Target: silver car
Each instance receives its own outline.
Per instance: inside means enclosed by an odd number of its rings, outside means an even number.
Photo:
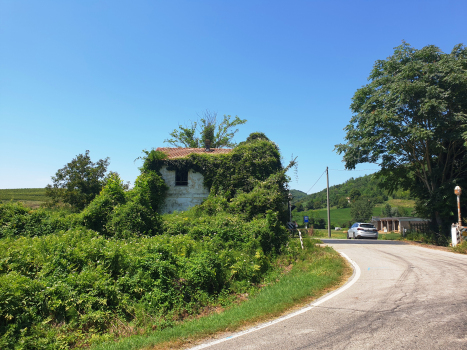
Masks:
[[[355,238],[353,239],[362,238],[368,238],[377,239],[378,237],[378,232],[376,228],[373,224],[367,223],[354,223],[348,231],[347,235],[347,239],[350,239]]]

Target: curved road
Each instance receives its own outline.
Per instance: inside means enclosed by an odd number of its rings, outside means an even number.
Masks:
[[[211,345],[205,344],[197,347],[211,350],[228,349],[390,349],[467,349],[467,256],[410,245],[394,241],[364,241],[323,239],[322,241],[340,252],[344,253],[359,266],[361,274],[354,284],[336,296],[300,314],[246,334]]]

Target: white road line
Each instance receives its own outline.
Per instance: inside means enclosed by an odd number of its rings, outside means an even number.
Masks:
[[[197,350],[202,349],[236,338],[259,330],[270,326],[304,313],[325,302],[338,295],[343,292],[349,288],[360,278],[361,272],[359,266],[344,253],[341,252],[340,254],[351,263],[354,268],[355,273],[350,281],[340,288],[330,293],[325,296],[320,298],[315,302],[310,305],[290,314],[281,317],[272,321],[261,324],[247,330],[240,332],[236,333],[231,336],[224,338],[208,343],[201,344],[197,346],[190,349],[191,350]]]

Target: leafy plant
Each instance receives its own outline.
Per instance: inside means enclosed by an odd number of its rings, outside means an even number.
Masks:
[[[101,159],[95,163],[92,162],[89,155],[89,150],[86,150],[85,154],[80,154],[56,173],[52,178],[53,184],[46,187],[46,196],[50,197],[54,203],[62,202],[67,203],[73,208],[78,211],[84,209],[94,198],[101,190],[105,182],[105,177],[110,158]]]

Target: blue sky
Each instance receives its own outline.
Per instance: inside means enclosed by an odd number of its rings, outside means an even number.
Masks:
[[[0,188],[44,187],[51,182],[51,176],[77,155],[89,150],[93,161],[110,156],[109,170],[117,171],[124,181],[134,181],[139,173],[140,162],[134,161],[144,149],[167,146],[163,142],[172,130],[197,118],[205,109],[249,120],[234,137],[237,142],[244,140],[252,131],[262,131],[280,147],[285,162],[298,156],[298,176],[291,172],[291,188],[308,191],[329,165],[331,185],[373,172],[377,165],[363,163],[354,172],[343,171],[342,157],[333,152],[335,144],[343,142],[345,127],[352,116],[349,106],[354,92],[364,85],[375,61],[388,57],[403,39],[418,49],[433,43],[447,53],[458,43],[467,43],[467,1],[175,1],[0,1]],[[327,184],[324,175],[310,192],[320,191]]]

